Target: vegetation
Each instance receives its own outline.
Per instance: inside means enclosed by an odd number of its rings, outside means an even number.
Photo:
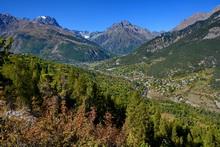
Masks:
[[[0,144],[3,146],[179,146],[218,146],[220,143],[220,114],[202,109],[195,108],[185,104],[176,103],[169,100],[153,100],[141,95],[143,88],[140,84],[117,77],[109,76],[75,67],[47,61],[32,55],[24,55],[8,54],[4,50],[0,52],[1,57],[0,72],[1,81],[0,96],[2,105],[0,114],[7,114],[4,112],[14,111],[18,112],[22,109],[29,113],[34,118],[29,120],[26,115],[19,116],[13,115],[1,115],[3,121],[0,122]],[[6,39],[0,47],[7,47]],[[9,45],[12,41],[8,40]]]
[[[220,10],[214,14],[208,19],[204,21],[199,21],[192,25],[180,31],[170,33],[166,33],[142,45],[136,50],[130,54],[125,56],[110,60],[99,66],[100,69],[107,68],[116,68],[125,66],[138,65],[137,68],[141,67],[137,64],[146,63],[146,67],[144,72],[149,76],[153,76],[156,78],[165,78],[175,76],[186,76],[189,74],[198,72],[212,68],[216,69],[215,70],[213,78],[210,82],[213,88],[219,88],[219,80],[220,60],[219,43],[220,39],[218,35],[219,33],[218,31],[220,22],[216,17],[220,14]]]

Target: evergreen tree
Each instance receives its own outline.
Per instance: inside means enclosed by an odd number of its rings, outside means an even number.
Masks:
[[[5,43],[4,50],[5,54],[7,55],[9,51],[9,50],[12,46],[12,44],[14,41],[12,37],[8,37],[10,38],[8,40],[6,45]],[[0,46],[1,46],[1,45],[0,44]]]
[[[68,86],[67,93],[69,96],[69,97],[73,99],[74,97],[74,88],[75,82],[78,77],[78,76],[76,72],[72,66],[71,65],[68,75]]]
[[[18,103],[16,104],[21,106],[24,105],[29,104],[33,95],[34,95],[34,91],[31,88],[32,81],[29,80],[33,78],[32,77],[28,64],[26,64],[24,60],[20,58],[11,57],[10,61],[9,63],[5,63],[2,67],[2,73],[4,77],[9,79],[8,83],[9,81],[13,82],[9,85],[9,84],[5,87],[6,95],[7,93],[9,97],[14,97]]]
[[[1,37],[0,35],[0,50],[1,50],[2,47],[3,49],[3,51],[0,51],[0,62],[0,66],[2,66],[5,61],[8,57],[8,51],[11,47],[14,40],[13,41],[12,37],[8,37],[10,38],[7,40],[6,39],[5,37]],[[0,75],[1,77],[1,73]],[[7,42],[7,45],[6,43]]]
[[[5,37],[1,37],[0,35],[0,48],[4,47],[5,45],[6,40]]]
[[[77,106],[81,105],[83,101],[82,98],[82,97],[86,96],[87,86],[86,76],[84,75],[80,75],[79,78],[77,78],[74,84],[74,90],[73,95],[74,93],[74,98],[76,101]]]
[[[129,132],[128,141],[128,145],[130,146],[134,146],[141,145],[141,143],[150,141],[150,134],[148,134],[148,131],[151,130],[150,125],[150,118],[147,111],[147,106],[143,101],[142,103],[141,97],[136,91],[131,98],[131,100],[127,108],[127,124]]]
[[[172,134],[171,139],[174,145],[177,146],[181,146],[182,142],[178,135],[178,131],[177,133],[178,129],[177,131],[178,125],[177,123],[174,123],[172,127]]]
[[[204,147],[216,147],[217,146],[214,134],[212,129],[208,129],[210,130],[206,131],[206,134],[204,136]]]

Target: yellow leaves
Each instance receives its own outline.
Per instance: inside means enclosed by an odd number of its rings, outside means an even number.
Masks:
[[[96,109],[92,107],[90,112],[86,112],[85,106],[84,102],[76,112],[69,110],[66,106],[66,102],[67,101],[63,100],[60,107],[61,113],[55,116],[51,116],[53,110],[48,106],[46,113],[40,117],[36,119],[36,121],[29,125],[24,122],[15,121],[7,120],[7,124],[5,124],[3,128],[5,133],[1,133],[0,137],[2,137],[0,141],[6,144],[10,142],[12,146],[20,144],[30,146],[28,145],[55,146],[53,145],[60,146],[93,146],[97,145],[106,146],[110,146],[115,144],[115,142],[121,143],[122,137],[120,133],[120,129],[117,129],[113,124],[112,120],[113,118],[111,114],[109,113],[106,114],[104,124],[100,123],[97,125],[93,124],[96,117]],[[34,105],[37,105],[37,98],[33,96],[32,100]]]

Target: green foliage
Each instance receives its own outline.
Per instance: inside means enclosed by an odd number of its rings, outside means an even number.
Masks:
[[[6,43],[4,47],[4,51],[7,55],[8,54],[8,50],[12,47],[12,44],[14,41],[12,37],[9,37],[7,44]]]
[[[150,100],[138,93],[137,83],[128,81],[121,78],[109,76],[68,65],[63,65],[47,61],[31,55],[18,55],[12,54],[7,57],[8,59],[3,61],[3,65],[0,68],[0,72],[2,76],[1,82],[3,86],[5,101],[10,104],[12,108],[29,107],[31,113],[37,117],[37,121],[35,127],[26,127],[26,129],[18,122],[15,128],[4,126],[5,133],[2,135],[8,134],[8,138],[2,142],[6,143],[10,141],[13,146],[17,142],[13,139],[13,135],[17,135],[17,140],[24,145],[37,145],[41,143],[48,146],[54,145],[81,146],[93,146],[97,145],[102,146],[163,146],[215,146],[219,144],[220,138],[219,126],[220,122],[220,114],[192,107],[188,105],[177,103],[167,100]]]
[[[14,41],[12,37],[9,37],[7,41],[6,38],[1,36],[0,35],[0,58],[1,56],[0,61],[0,66],[2,66],[2,64],[3,64],[6,59],[7,61],[7,58],[9,54],[9,49],[11,48],[12,44]],[[3,51],[1,51],[2,47],[3,49]]]
[[[212,87],[217,88],[215,89],[220,89],[220,67],[217,67],[216,72],[214,74],[213,79],[212,77],[211,83]]]
[[[35,95],[35,87],[37,79],[38,78],[37,71],[31,71],[29,66],[24,62],[24,60],[13,57],[11,57],[10,61],[2,66],[1,71],[3,76],[9,80],[9,83],[11,80],[11,84],[7,85],[5,88],[6,94],[10,95],[7,97],[13,97],[14,94],[15,98],[16,96],[17,102],[21,102],[27,104],[30,102],[28,98]]]
[[[152,129],[150,123],[150,117],[147,111],[147,106],[141,98],[141,97],[138,93],[134,93],[131,98],[130,101],[130,102],[127,107],[127,124],[129,129],[128,144],[130,146],[141,145],[142,142],[150,142],[151,140],[150,135],[151,137],[152,131],[151,133]]]
[[[12,44],[14,41],[12,37],[9,37],[7,41],[5,37],[0,37],[0,48],[4,47],[2,48],[4,48],[3,51],[5,54],[8,54],[9,49],[12,47]]]
[[[177,75],[182,75],[203,70],[206,68],[210,68],[214,67],[213,62],[217,61],[217,65],[220,60],[218,53],[219,45],[219,41],[218,39],[214,40],[206,40],[190,43],[183,45],[180,41],[177,43],[172,45],[167,48],[165,48],[163,52],[157,54],[166,57],[166,59],[152,66],[148,72],[149,75],[157,77],[162,77],[167,76],[172,74]],[[168,55],[169,51],[170,53],[172,50],[173,54],[172,55]],[[203,63],[205,64],[201,64],[201,62]],[[178,60],[178,62],[175,61]]]

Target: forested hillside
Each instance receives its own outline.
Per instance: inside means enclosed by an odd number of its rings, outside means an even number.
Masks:
[[[147,98],[143,93],[145,87],[139,83],[131,82],[122,78],[109,76],[68,65],[60,64],[48,61],[32,55],[25,55],[13,54],[9,52],[13,39],[9,39],[1,38],[0,43],[2,50],[0,53],[0,96],[1,104],[0,111],[0,144],[3,146],[178,146],[210,146],[214,147],[220,145],[220,114],[202,109],[195,108],[186,104],[176,103],[169,100],[155,100]],[[21,111],[27,113],[24,115],[14,115]]]

